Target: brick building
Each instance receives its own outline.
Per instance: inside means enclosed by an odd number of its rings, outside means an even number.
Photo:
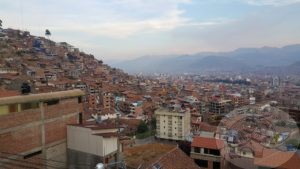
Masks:
[[[102,99],[103,107],[104,109],[113,110],[114,106],[114,98],[112,93],[103,93],[102,95]]]
[[[44,159],[60,159],[58,160],[66,159],[66,141],[67,133],[66,124],[71,123],[78,123],[78,120],[82,118],[81,116],[82,108],[81,97],[84,93],[80,90],[73,90],[57,92],[36,94],[22,95],[0,98],[0,152],[21,155],[24,159],[31,157],[38,156]]]
[[[214,99],[211,102],[210,100],[209,111],[210,112],[217,114],[226,114],[233,110],[233,105],[231,100]]]
[[[190,155],[201,168],[214,169],[223,169],[224,167],[224,162],[221,156],[221,151],[224,146],[224,144],[223,140],[221,140],[213,138],[199,137],[195,137],[192,142],[191,149],[191,155]]]

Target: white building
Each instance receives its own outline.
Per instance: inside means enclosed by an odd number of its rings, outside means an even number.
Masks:
[[[68,125],[67,128],[67,145],[68,149],[79,151],[85,153],[94,155],[98,156],[102,158],[106,161],[111,158],[115,157],[116,159],[118,141],[117,132],[117,128],[113,127],[115,126],[110,126],[101,124],[85,125],[80,124],[78,125]]]
[[[189,108],[184,110],[180,108],[173,107],[171,108],[161,108],[155,111],[156,121],[157,126],[156,137],[158,138],[176,140],[185,140],[189,137],[191,128],[190,125],[190,119],[191,117]]]
[[[250,97],[249,99],[249,103],[250,105],[254,105],[256,103],[255,100],[256,100],[255,97]]]

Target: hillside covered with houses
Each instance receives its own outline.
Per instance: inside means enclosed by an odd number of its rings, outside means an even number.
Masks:
[[[46,37],[39,37],[31,35],[30,32],[11,29],[1,29],[0,34],[0,95],[7,96],[17,95],[21,94],[22,85],[26,85],[30,86],[30,93],[42,93],[69,90],[72,89],[81,89],[87,94],[83,98],[85,114],[103,114],[106,118],[115,113],[115,106],[118,102],[118,107],[125,112],[130,113],[134,116],[141,116],[143,111],[142,106],[143,90],[137,77],[131,76],[119,69],[113,68],[99,60],[93,55],[84,53],[77,48],[65,42],[55,42]]]

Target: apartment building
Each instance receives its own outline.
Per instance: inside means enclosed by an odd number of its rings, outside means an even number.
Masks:
[[[190,134],[191,127],[190,126],[190,121],[191,117],[189,109],[183,109],[180,107],[171,107],[167,108],[161,108],[155,111],[157,131],[156,132],[156,136],[157,138],[174,140],[186,140],[186,139]]]
[[[211,102],[210,100],[209,111],[209,112],[219,114],[224,114],[229,113],[232,109],[233,111],[233,105],[231,100],[214,99]]]
[[[240,93],[232,93],[234,94],[229,94],[225,97],[228,99],[232,101],[232,105],[235,107],[239,107],[244,105],[245,103],[244,99]]]
[[[114,106],[114,97],[112,93],[103,93],[102,96],[102,101],[103,107],[104,109],[113,110]]]
[[[4,152],[8,153],[21,155],[25,158],[30,158],[35,156],[39,156],[46,159],[50,159],[58,157],[65,159],[66,151],[66,143],[67,131],[66,124],[71,123],[77,123],[82,117],[82,107],[81,98],[84,94],[81,90],[77,89],[78,90],[73,90],[57,92],[13,96],[0,98],[0,152]]]
[[[221,151],[224,146],[224,144],[223,140],[215,139],[216,138],[199,137],[195,137],[192,142],[191,149],[191,155],[190,155],[201,168],[212,169],[221,169],[225,168],[224,162],[221,156]]]

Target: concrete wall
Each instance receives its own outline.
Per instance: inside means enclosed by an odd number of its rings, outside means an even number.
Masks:
[[[102,136],[94,135],[93,136],[93,131],[89,128],[74,126],[69,125],[67,128],[68,132],[67,133],[68,137],[67,138],[67,147],[70,149],[87,153],[95,155],[102,157],[106,156],[116,151],[117,151],[117,139],[116,137],[112,138],[103,138]],[[116,129],[109,129],[102,131],[102,132],[106,131],[106,133],[114,131],[116,131]],[[98,131],[98,133],[101,133],[101,131]]]
[[[63,167],[65,168],[74,169],[95,169],[95,166],[99,163],[103,163],[104,160],[98,156],[91,154],[86,153],[74,150],[68,149],[67,150],[67,167]]]
[[[104,138],[103,141],[104,146],[102,147],[104,147],[104,151],[105,155],[108,155],[117,151],[117,138]]]
[[[47,148],[52,146],[66,141],[67,132],[66,128],[66,124],[71,123],[77,123],[78,119],[78,113],[82,111],[82,104],[78,102],[77,97],[72,98],[61,99],[59,103],[54,105],[48,106],[46,103],[42,102],[39,103],[39,108],[31,109],[26,110],[18,112],[10,113],[4,115],[0,115],[0,151],[13,153],[20,154],[26,154],[34,151],[47,150]],[[43,155],[47,154],[45,151]]]

